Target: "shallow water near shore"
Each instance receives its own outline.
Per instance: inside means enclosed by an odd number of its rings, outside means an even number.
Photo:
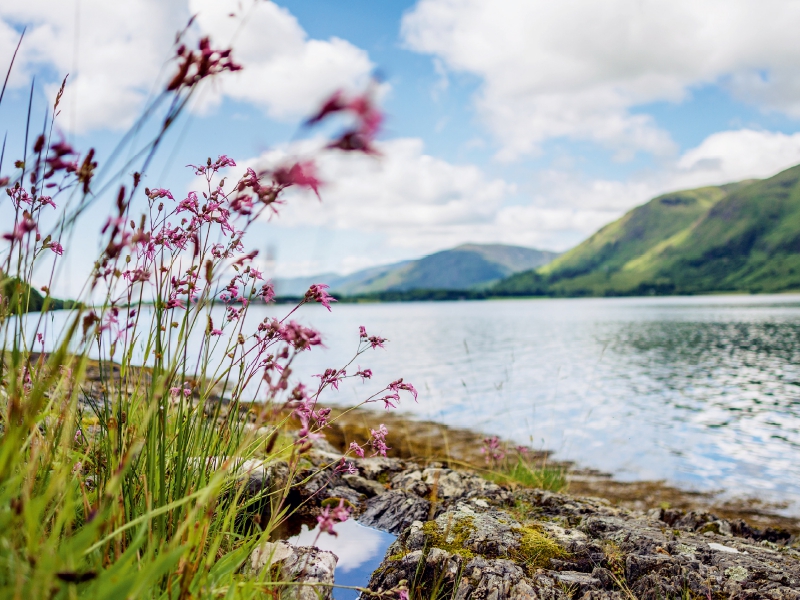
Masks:
[[[325,331],[327,350],[303,356],[303,371],[313,374],[342,362],[354,344],[358,324],[391,340],[386,348],[361,357],[363,365],[373,368],[376,383],[403,376],[421,391],[418,405],[406,397],[399,409],[456,426],[473,428],[554,452],[556,457],[610,472],[622,480],[661,479],[696,490],[723,490],[728,494],[786,503],[785,514],[800,515],[800,295],[592,299],[553,299],[506,301],[362,305],[338,305],[330,315],[314,306],[303,313],[303,319]],[[327,403],[351,404],[373,386],[351,385],[324,398]]]
[[[298,546],[315,546],[321,549],[333,552],[338,558],[335,574],[335,584],[339,586],[365,587],[372,573],[379,567],[387,549],[396,538],[394,535],[361,525],[351,519],[336,525],[336,536],[325,533],[320,533],[317,526],[310,530],[304,525],[300,534],[292,537],[287,541]],[[358,591],[337,586],[333,591],[334,600],[354,600],[360,596]]]
[[[483,302],[440,302],[335,305],[331,313],[318,306],[303,307],[291,317],[322,330],[326,347],[305,353],[295,364],[295,376],[302,379],[348,362],[358,344],[358,326],[390,339],[385,349],[368,352],[357,361],[375,372],[372,382],[349,381],[321,398],[326,404],[353,405],[391,380],[402,376],[420,391],[418,404],[406,396],[398,410],[457,427],[471,428],[555,453],[554,457],[609,472],[621,480],[662,479],[681,487],[785,503],[784,514],[800,516],[800,295],[734,296],[511,300]],[[254,324],[266,316],[281,316],[290,309],[284,306],[253,306],[248,321]],[[48,314],[55,332],[67,313]]]

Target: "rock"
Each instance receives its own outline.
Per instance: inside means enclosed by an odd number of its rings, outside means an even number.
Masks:
[[[377,496],[387,491],[385,486],[376,481],[367,479],[358,475],[352,474],[343,475],[343,479],[349,487],[369,497]]]
[[[334,468],[340,458],[325,448],[316,448],[307,454],[313,467],[296,474],[293,488],[311,517],[325,499],[332,497],[346,498],[354,507],[354,515],[362,524],[398,535],[367,586],[376,593],[408,585],[411,597],[429,597],[434,589],[447,590],[444,597],[463,600],[501,600],[506,598],[612,600],[635,597],[641,600],[664,598],[713,598],[800,600],[800,554],[787,533],[774,530],[758,530],[741,521],[727,521],[707,512],[657,509],[645,513],[626,510],[599,499],[583,498],[540,490],[505,490],[469,471],[449,469],[437,463],[424,468],[407,461],[378,457],[352,460],[358,473],[340,473]],[[242,465],[255,494],[286,483],[287,468],[278,463],[271,465]],[[281,558],[281,568],[295,568],[294,575],[322,580],[327,568],[332,579],[335,557],[324,559],[313,573],[298,572],[297,549],[293,555]]]
[[[265,542],[256,548],[251,555],[245,570],[252,574],[257,574],[266,568],[278,567],[280,571],[278,575],[282,580],[310,584],[298,586],[287,586],[280,591],[280,597],[285,600],[330,600],[332,596],[332,587],[335,569],[338,558],[333,552],[322,551],[314,547],[296,547],[284,541]]]
[[[422,521],[427,520],[431,511],[431,503],[413,494],[399,490],[393,490],[369,499],[366,504],[366,510],[358,519],[362,524],[396,534],[407,528],[415,521]]]
[[[452,598],[482,600],[511,598],[613,600],[634,597],[643,600],[662,598],[765,598],[800,600],[800,551],[768,541],[754,541],[764,533],[702,512],[654,511],[644,514],[614,507],[602,501],[537,490],[518,490],[512,494],[471,480],[472,475],[437,467],[421,470],[410,465],[392,477],[391,484],[398,487],[369,500],[361,522],[400,534],[367,586],[375,592],[390,590],[405,580],[412,588],[412,595],[427,597],[435,586],[452,591]],[[737,532],[747,532],[748,538],[738,537]]]

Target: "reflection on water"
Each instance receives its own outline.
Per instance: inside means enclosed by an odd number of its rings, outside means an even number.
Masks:
[[[358,326],[391,339],[385,350],[372,351],[359,359],[361,366],[373,368],[373,382],[350,383],[322,398],[329,403],[352,404],[400,375],[420,390],[418,405],[406,397],[399,409],[456,426],[470,427],[556,451],[557,455],[629,479],[654,478],[706,490],[724,489],[734,494],[788,502],[787,512],[800,515],[800,296],[781,296],[724,296],[668,298],[560,299],[477,302],[335,305],[332,314],[317,306],[303,307],[294,317],[323,331],[326,348],[304,354],[296,365],[295,376],[304,377],[347,362],[358,341]],[[285,313],[286,307],[253,307],[252,320]],[[54,313],[52,330],[62,317]]]
[[[303,318],[326,331],[329,350],[305,356],[307,373],[342,362],[360,324],[392,340],[385,350],[364,357],[380,382],[402,375],[421,389],[419,405],[407,402],[400,408],[454,425],[471,427],[557,451],[557,455],[629,479],[656,478],[700,489],[723,489],[733,494],[789,502],[788,513],[800,513],[800,296],[753,297],[719,297],[540,300],[467,303],[338,306],[335,316],[309,310]],[[352,385],[326,399],[347,404],[363,396],[364,387]]]
[[[316,545],[320,549],[333,552],[338,558],[335,574],[335,584],[342,586],[352,586],[365,587],[372,573],[378,568],[389,545],[396,539],[394,535],[363,526],[351,519],[335,526],[337,537],[324,533],[318,536],[318,528],[310,530],[304,525],[300,534],[289,539],[290,543],[300,546]],[[359,594],[354,590],[334,588],[333,596],[335,600],[351,600],[357,598]]]

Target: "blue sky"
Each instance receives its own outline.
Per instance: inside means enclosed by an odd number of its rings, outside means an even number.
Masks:
[[[178,124],[148,175],[147,184],[185,194],[194,182],[183,165],[223,153],[248,166],[303,152],[313,142],[297,124],[334,89],[362,90],[371,74],[380,73],[386,122],[381,137],[382,159],[329,156],[320,163],[327,182],[321,205],[312,197],[294,196],[277,219],[257,226],[253,244],[276,252],[276,276],[339,272],[415,257],[466,242],[507,243],[565,251],[633,206],[665,191],[770,175],[800,161],[800,49],[795,42],[800,6],[790,1],[675,1],[667,5],[634,0],[580,1],[495,0],[341,1],[131,0],[123,4],[91,0],[33,1],[0,7],[0,61],[7,65],[22,27],[28,30],[0,110],[0,123],[8,134],[7,158],[21,152],[30,83],[35,76],[33,123],[38,128],[62,78],[70,72],[63,110],[55,126],[78,148],[97,147],[101,162],[167,75],[173,35],[193,13],[198,15],[191,36],[209,35],[223,45],[233,40],[234,53],[245,66],[243,73],[214,83]],[[58,289],[69,295],[90,267],[105,214],[102,201],[68,242]],[[0,221],[9,209],[0,204]]]

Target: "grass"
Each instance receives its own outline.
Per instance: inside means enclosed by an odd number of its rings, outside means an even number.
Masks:
[[[482,473],[485,478],[499,484],[510,485],[518,485],[524,487],[542,489],[557,492],[566,491],[568,484],[566,468],[555,466],[548,466],[545,461],[540,464],[527,461],[520,457],[515,461],[511,460],[509,464],[502,464],[491,470],[487,470]]]
[[[233,161],[223,155],[192,168],[204,187],[182,199],[165,190],[140,187],[164,139],[203,80],[236,67],[228,50],[215,50],[206,39],[192,52],[177,39],[173,76],[101,167],[92,149],[83,153],[52,137],[63,85],[41,131],[33,131],[27,119],[21,159],[0,177],[6,190],[0,209],[0,479],[0,597],[16,599],[137,598],[162,600],[273,597],[294,581],[276,579],[268,567],[254,574],[243,569],[253,549],[268,539],[297,508],[288,501],[313,437],[326,427],[327,415],[317,407],[318,396],[345,376],[343,368],[307,388],[288,381],[294,357],[320,343],[319,334],[289,319],[296,306],[283,319],[245,325],[250,301],[269,301],[272,294],[245,247],[246,230],[262,216],[272,213],[286,186],[318,186],[310,159],[236,177]],[[102,249],[77,301],[68,305],[63,328],[56,332],[40,310],[59,307],[47,292],[62,270],[61,243],[77,232],[79,217],[89,211],[106,210],[109,222],[99,233]],[[354,125],[366,152],[375,129],[364,130],[366,119],[377,122],[369,95],[360,96]],[[263,469],[266,479],[260,490],[249,489],[249,471]],[[329,302],[324,288],[312,288],[300,302]],[[31,282],[42,273],[50,273],[43,297]],[[361,333],[354,360],[376,341]],[[343,507],[328,516],[331,526],[343,518]],[[380,393],[414,390],[406,383]]]

